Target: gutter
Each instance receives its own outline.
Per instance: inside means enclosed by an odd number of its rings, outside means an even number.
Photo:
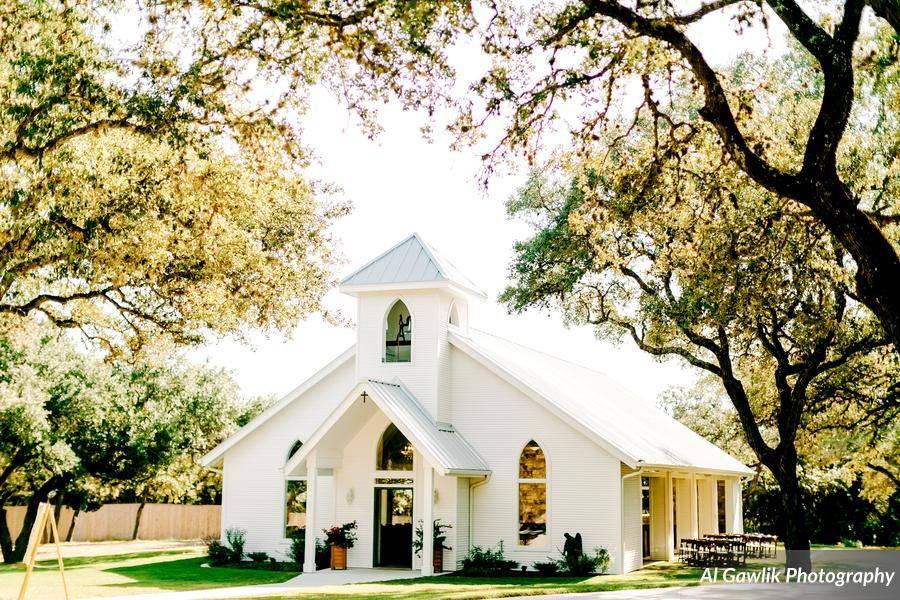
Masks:
[[[469,498],[467,516],[468,529],[467,552],[472,549],[473,527],[472,525],[474,501],[474,489],[487,483],[490,478],[490,474],[485,474],[482,479],[470,484],[469,493]]]

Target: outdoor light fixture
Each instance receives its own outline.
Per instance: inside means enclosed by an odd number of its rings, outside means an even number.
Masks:
[[[345,497],[347,504],[352,504],[355,497],[354,490],[353,488],[350,488],[346,493]]]

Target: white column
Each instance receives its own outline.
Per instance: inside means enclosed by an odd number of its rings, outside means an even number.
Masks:
[[[690,537],[696,540],[699,536],[699,510],[698,493],[696,476],[692,471],[689,481],[690,491],[689,489],[690,531]]]
[[[725,483],[725,500],[726,522],[726,533],[743,533],[742,505],[741,494],[741,482],[740,478],[726,478]]]
[[[423,504],[423,539],[421,573],[424,576],[429,576],[433,574],[433,557],[434,547],[433,524],[434,519],[433,515],[434,491],[434,473],[433,468],[429,465],[425,463],[422,484]]]
[[[307,483],[305,539],[303,573],[314,573],[316,570],[315,559],[315,544],[317,528],[317,505],[318,501],[317,494],[317,462],[317,452],[314,450],[309,453],[306,460],[307,466]]]
[[[665,536],[664,536],[666,548],[666,559],[670,561],[674,560],[675,556],[674,521],[673,488],[673,480],[670,472],[667,472],[663,483],[664,488],[665,524]]]

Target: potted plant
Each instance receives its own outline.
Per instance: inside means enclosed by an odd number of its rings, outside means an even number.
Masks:
[[[330,566],[332,570],[345,570],[347,567],[347,549],[353,547],[356,540],[356,535],[357,523],[354,521],[340,526],[335,526],[323,530],[326,537],[326,543],[330,548]]]
[[[445,544],[447,537],[446,531],[452,527],[452,524],[443,523],[438,519],[433,522],[433,569],[436,574],[443,571],[443,550],[448,550],[453,549]],[[424,543],[423,539],[424,535],[422,522],[420,521],[417,526],[415,538],[413,544],[416,555],[420,556]]]

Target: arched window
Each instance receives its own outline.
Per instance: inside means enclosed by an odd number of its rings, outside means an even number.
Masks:
[[[541,546],[546,544],[547,534],[547,473],[545,456],[541,447],[532,439],[522,450],[519,461],[518,482],[518,490],[519,530],[518,535],[519,545],[526,546]]]
[[[384,471],[413,471],[413,448],[409,441],[394,424],[390,424],[383,433],[379,442],[377,460],[377,469]]]
[[[411,358],[412,338],[412,325],[410,312],[406,306],[401,300],[397,300],[392,306],[388,312],[385,325],[385,345],[384,362],[410,362]]]
[[[285,538],[291,538],[305,529],[306,521],[306,509],[307,483],[305,479],[290,479],[285,481],[285,527],[284,534]],[[286,460],[290,460],[303,446],[302,441],[296,440],[289,449]]]
[[[301,440],[296,440],[291,447],[289,451],[287,457],[287,461],[291,458],[302,448],[303,444]]]
[[[460,323],[459,313],[458,308],[455,302],[451,304],[448,321],[450,325],[459,327]]]

